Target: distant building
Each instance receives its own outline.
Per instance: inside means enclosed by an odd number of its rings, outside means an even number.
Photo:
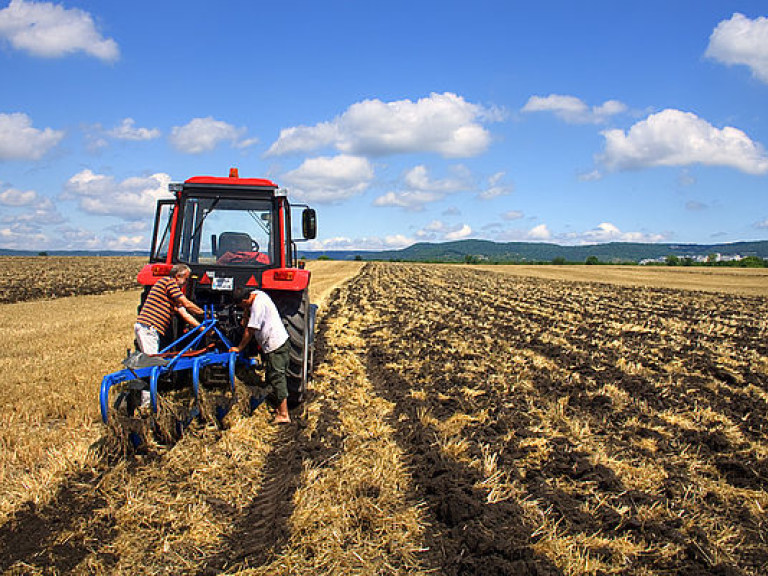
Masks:
[[[676,254],[675,256],[681,261],[688,259],[694,262],[699,263],[724,262],[736,262],[742,260],[744,256],[737,254],[729,254],[725,255],[718,253],[714,253],[710,255],[703,255],[689,256]],[[662,264],[666,263],[668,256],[643,259],[638,262],[639,265],[645,265]]]
[[[649,258],[643,259],[639,261],[639,265],[665,264],[664,263],[666,262],[666,257],[661,257],[657,258]]]

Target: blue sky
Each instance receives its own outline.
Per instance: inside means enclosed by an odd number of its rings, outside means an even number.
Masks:
[[[235,165],[243,177],[268,177],[287,189],[293,201],[310,203],[318,210],[319,236],[307,248],[364,250],[406,247],[415,242],[473,238],[577,244],[617,241],[713,243],[768,239],[768,5],[763,1],[677,1],[403,2],[221,1],[108,2],[70,0],[60,3],[13,0],[0,5],[0,249],[147,249],[155,200],[167,196],[167,185],[197,175],[225,175]]]

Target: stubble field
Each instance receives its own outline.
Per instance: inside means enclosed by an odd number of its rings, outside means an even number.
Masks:
[[[0,429],[0,571],[5,573],[258,574],[764,574],[768,569],[768,297],[553,280],[459,267],[375,264],[345,268],[311,262],[322,306],[313,394],[288,427],[274,428],[264,410],[234,412],[223,430],[200,426],[174,447],[146,458],[113,459],[100,453],[96,390],[102,374],[115,369],[129,340],[137,296],[135,292],[1,306],[3,342],[19,342],[0,354]],[[21,318],[42,308],[51,316],[35,326]]]

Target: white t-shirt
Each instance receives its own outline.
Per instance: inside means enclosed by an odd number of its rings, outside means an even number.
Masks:
[[[269,296],[265,293],[261,291],[254,291],[255,296],[251,305],[249,320],[247,326],[255,330],[254,337],[264,353],[269,353],[275,350],[284,344],[289,337],[284,325],[275,305]]]

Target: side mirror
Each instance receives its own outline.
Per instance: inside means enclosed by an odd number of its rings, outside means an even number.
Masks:
[[[302,232],[305,239],[315,239],[317,231],[316,213],[314,209],[309,208],[305,208],[302,213]]]

